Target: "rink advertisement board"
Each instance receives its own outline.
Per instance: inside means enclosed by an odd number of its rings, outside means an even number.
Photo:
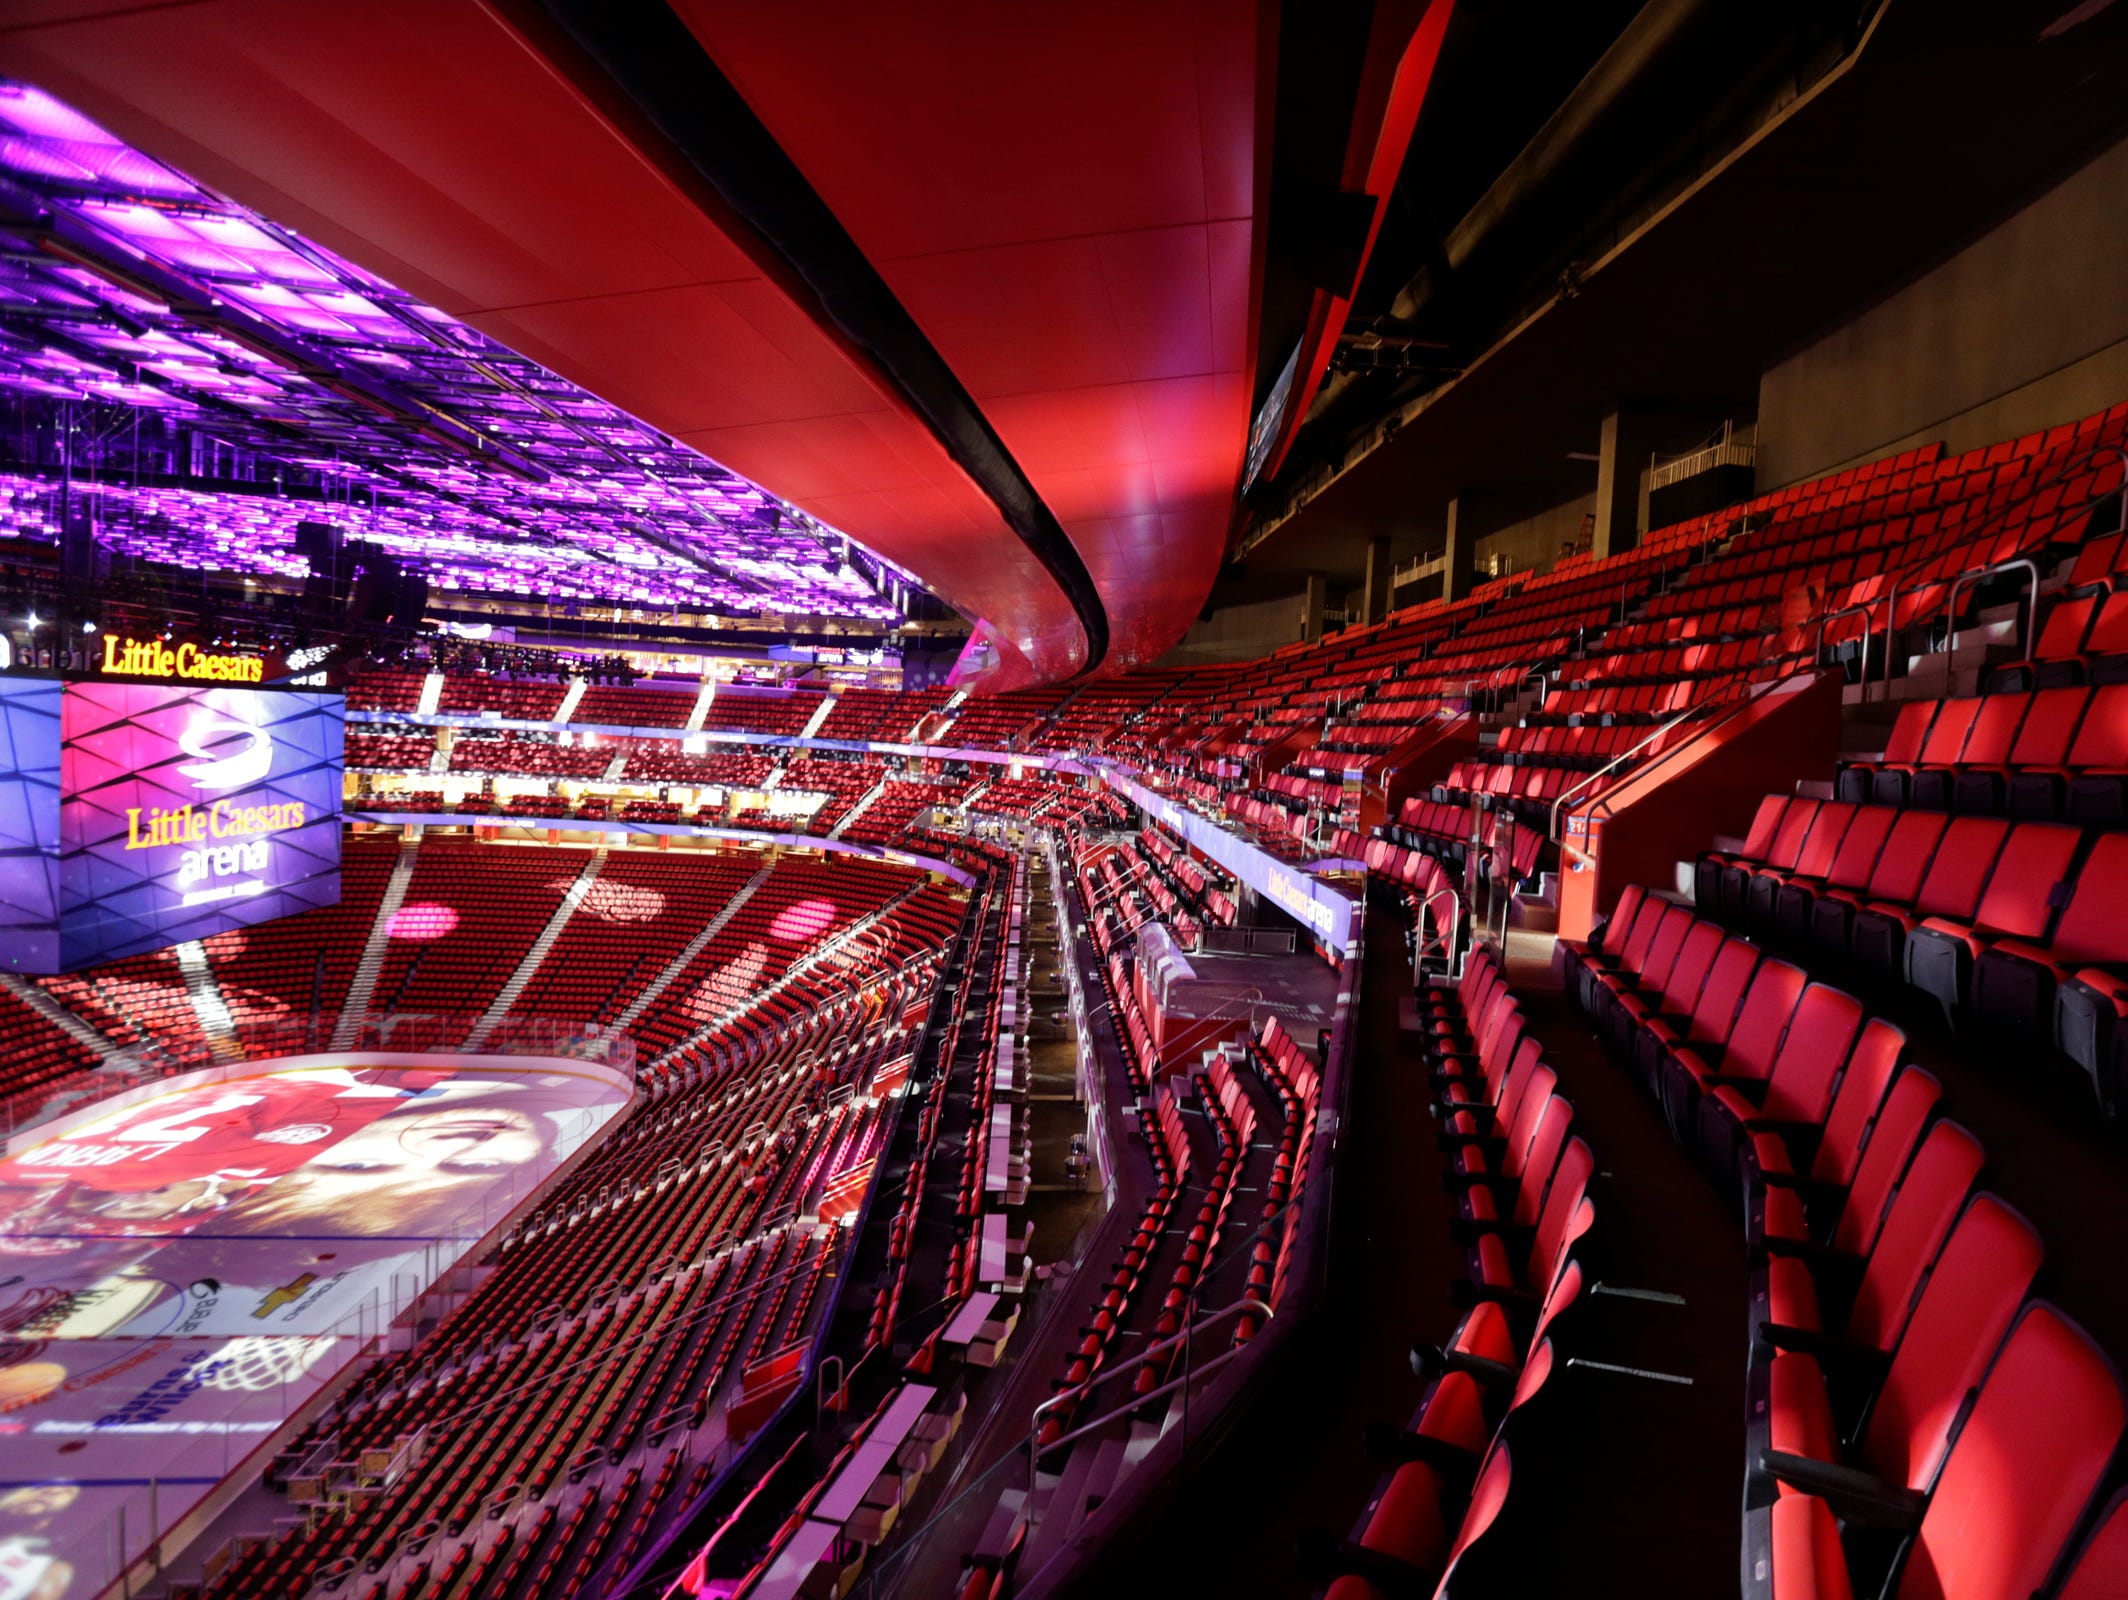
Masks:
[[[336,694],[182,683],[93,682],[0,677],[0,932],[7,969],[30,974],[70,971],[338,902],[344,700]]]

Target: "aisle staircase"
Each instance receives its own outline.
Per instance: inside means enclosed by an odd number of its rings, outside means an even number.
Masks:
[[[597,879],[607,857],[609,846],[604,837],[575,879],[564,892],[561,901],[512,974],[468,1032],[459,1049],[466,1053],[478,1053],[536,974]]]
[[[746,903],[768,880],[774,869],[774,863],[770,862],[759,869],[619,1015],[605,1031],[608,1039],[623,1034],[662,996],[665,991],[700,955]]]
[[[388,949],[392,926],[405,899],[414,868],[422,827],[416,823],[405,827],[400,846],[329,1045],[334,1051],[353,1049],[367,1017],[374,989]]]

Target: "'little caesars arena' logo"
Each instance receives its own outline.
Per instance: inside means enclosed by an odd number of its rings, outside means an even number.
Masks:
[[[219,716],[211,710],[204,710],[193,717],[177,740],[180,749],[196,763],[176,769],[196,786],[206,790],[224,790],[262,782],[270,769],[274,747],[271,735],[265,728]],[[231,735],[246,741],[239,749],[228,748]],[[242,696],[248,702],[256,697]]]
[[[263,658],[206,652],[188,641],[174,647],[161,640],[139,640],[117,635],[105,635],[100,671],[110,675],[237,683],[263,683],[264,665]]]

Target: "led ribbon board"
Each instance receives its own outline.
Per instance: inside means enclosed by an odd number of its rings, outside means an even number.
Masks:
[[[338,902],[344,702],[339,695],[183,684],[89,683],[0,680],[0,734],[8,764],[0,774],[0,931],[9,935],[5,964],[19,972],[65,972]]]

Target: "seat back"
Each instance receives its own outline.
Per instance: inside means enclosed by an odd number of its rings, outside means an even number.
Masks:
[[[1533,1067],[1512,1111],[1503,1103],[1500,1116],[1506,1120],[1497,1124],[1503,1131],[1502,1171],[1511,1176],[1520,1176],[1528,1149],[1556,1086],[1556,1075],[1549,1066],[1540,1064]],[[1526,1040],[1524,1048],[1537,1049],[1535,1040]]]
[[[1637,975],[1642,969],[1647,951],[1659,928],[1673,908],[1672,903],[1650,894],[1643,901],[1630,928],[1615,952],[1620,970]]]
[[[1776,834],[1763,859],[1764,864],[1781,869],[1793,868],[1809,836],[1811,830],[1824,803],[1799,797],[1785,813]]]
[[[1731,937],[1725,940],[1693,1004],[1686,1036],[1691,1041],[1726,1043],[1744,994],[1761,958],[1759,948],[1743,938]]]
[[[1980,1141],[1960,1125],[1944,1119],[1931,1128],[1898,1187],[1866,1263],[1846,1329],[1850,1338],[1886,1351],[1892,1348],[1904,1331],[1919,1283],[1937,1256],[1985,1160]]]
[[[1852,802],[1832,801],[1822,805],[1796,859],[1793,869],[1798,876],[1815,879],[1824,878],[1828,873],[1843,841],[1860,808]]]
[[[1554,1093],[1548,1097],[1524,1158],[1511,1219],[1518,1226],[1533,1226],[1538,1219],[1544,1198],[1544,1191],[1556,1168],[1572,1123],[1572,1105],[1562,1096]]]
[[[1501,1092],[1496,1103],[1494,1123],[1495,1128],[1510,1129],[1524,1102],[1540,1086],[1543,1093],[1549,1094],[1556,1076],[1541,1061],[1541,1046],[1535,1038],[1524,1036],[1514,1052],[1509,1070],[1503,1076]]]
[[[1599,939],[1595,940],[1599,948],[1610,949],[1612,936],[1621,938],[1632,925],[1647,897],[1647,892],[1639,883],[1629,883],[1621,892],[1619,900],[1610,915],[1598,930]]]
[[[1741,859],[1754,862],[1764,860],[1784,816],[1796,798],[1777,794],[1769,794],[1760,801],[1742,847],[1738,854]]]
[[[1909,763],[1918,759],[1928,729],[1941,703],[1933,700],[1909,700],[1902,706],[1889,737],[1882,759],[1886,763]]]
[[[1830,1243],[1836,1248],[1857,1256],[1869,1252],[1877,1240],[1886,1210],[1942,1094],[1941,1084],[1931,1073],[1910,1066],[1897,1075],[1872,1124]]]
[[[2011,826],[2001,819],[1972,816],[1956,817],[1944,833],[1913,904],[1924,915],[1971,919]]]
[[[1900,812],[1870,874],[1865,892],[1870,899],[1900,904],[1911,903],[1919,891],[1942,838],[1952,819],[1943,812],[1913,810]]]
[[[2033,659],[2040,661],[2072,660],[2080,653],[2085,635],[2098,606],[2098,597],[2089,595],[2064,598],[2057,603],[2042,626],[2039,639],[2033,650]]]
[[[1588,1183],[1594,1171],[1593,1157],[1586,1143],[1577,1137],[1568,1140],[1553,1171],[1536,1226],[1526,1267],[1528,1285],[1539,1288],[1549,1283],[1560,1267],[1565,1252],[1593,1218],[1582,1214]]]
[[[1717,923],[1696,919],[1686,936],[1676,960],[1661,981],[1660,996],[1662,1011],[1672,1014],[1687,1013],[1702,990],[1715,960],[1727,941],[1727,935]]]
[[[2099,609],[2085,638],[2083,647],[2086,654],[2101,657],[2128,653],[2128,593],[2116,593],[2106,597]]]
[[[1823,877],[1829,886],[1843,888],[1858,888],[1867,882],[1894,826],[1902,814],[1896,807],[1863,804],[1857,808]]]
[[[2019,728],[2009,754],[2009,764],[2016,766],[2056,766],[2066,761],[2074,734],[2090,693],[2085,687],[2073,686],[2038,690]]]
[[[2117,963],[2128,961],[2128,916],[2123,916],[2123,906],[2128,903],[2128,834],[2101,833],[2076,877],[2071,895],[2053,932],[2052,949],[2059,960],[2092,963]]]
[[[1973,918],[1979,927],[2027,940],[2043,937],[2054,911],[2056,886],[2064,880],[2083,837],[2080,829],[2059,824],[2028,822],[2017,824],[2002,848]]]
[[[2128,768],[2128,683],[2106,684],[2094,689],[2070,750],[2068,765],[2078,768],[2113,770]]]
[[[1762,1079],[1770,1073],[1782,1036],[1806,984],[1803,970],[1784,960],[1768,959],[1759,965],[1742,1002],[1721,1066],[1723,1073]]]
[[[1903,1032],[1883,1018],[1872,1018],[1865,1024],[1836,1087],[1809,1174],[1815,1181],[1845,1187],[1852,1183],[1865,1144],[1907,1044]]]
[[[2039,1235],[2021,1215],[1993,1194],[1976,1194],[1956,1223],[1918,1297],[1910,1321],[1870,1411],[1861,1442],[1862,1462],[1888,1481],[1925,1490],[1940,1467],[1954,1424],[1967,1396],[1980,1381],[2027,1294],[2044,1256]]]
[[[1923,742],[1919,760],[1925,764],[1935,766],[1955,765],[1982,705],[1978,696],[1948,699],[1943,702]]]
[[[1697,919],[1689,907],[1679,904],[1670,904],[1662,921],[1648,947],[1638,972],[1639,981],[1645,987],[1660,991]]]
[[[1958,761],[1964,765],[1998,765],[2006,761],[2017,731],[2030,704],[2030,695],[2010,693],[1985,696]]]
[[[1770,1118],[1813,1125],[1821,1123],[1831,1100],[1834,1086],[1865,1016],[1861,1004],[1851,996],[1822,984],[1812,984],[1805,990],[1793,1012],[1769,1074],[1761,1109]]]
[[[2078,1525],[2120,1441],[2125,1413],[2120,1383],[2105,1357],[2085,1332],[2045,1301],[2027,1306],[2001,1349],[1951,1447],[1894,1591],[1899,1600],[1984,1600],[2031,1595],[2040,1591]]]

